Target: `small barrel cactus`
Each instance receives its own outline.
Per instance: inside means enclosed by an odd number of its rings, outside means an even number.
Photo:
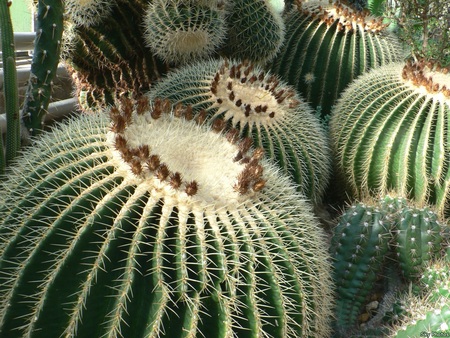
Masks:
[[[320,107],[321,117],[326,121],[331,112],[331,108],[344,88],[355,78],[368,70],[390,62],[401,60],[402,48],[396,37],[388,32],[381,19],[372,17],[365,11],[361,11],[347,5],[342,1],[331,2],[318,0],[305,2],[297,0],[296,5],[288,14],[286,18],[286,36],[284,44],[271,69],[291,85],[295,87],[316,110]]]
[[[100,23],[112,13],[112,8],[117,4],[118,0],[65,0],[66,13],[70,21],[74,22],[76,25],[83,26],[91,26]]]
[[[373,289],[375,282],[382,270],[382,266],[388,252],[394,220],[389,210],[381,209],[374,204],[358,203],[348,208],[339,220],[332,237],[332,249],[334,257],[334,278],[337,290],[336,312],[336,329],[339,334],[355,328],[357,323],[357,319],[361,312],[362,306],[366,298]],[[395,199],[390,200],[395,204]]]
[[[110,109],[111,122],[104,114],[80,115],[40,138],[11,170],[1,188],[4,194],[0,211],[0,330],[3,337],[173,337],[221,337],[244,336],[299,337],[326,337],[330,335],[332,288],[329,257],[324,246],[324,234],[309,205],[284,176],[244,139],[235,138],[233,132],[194,123],[191,108],[178,106],[172,109],[167,100],[156,100],[150,105],[144,98],[134,102],[126,100]]]
[[[282,1],[276,0],[231,0],[229,6],[230,8],[227,17],[228,27],[227,42],[223,50],[224,54],[232,58],[245,59],[263,64],[272,60],[280,49],[284,40],[284,21],[281,15],[284,8]]]
[[[359,195],[374,193],[383,193],[393,190],[423,205],[435,205],[437,213],[448,212],[450,183],[449,154],[450,142],[448,136],[450,132],[447,121],[450,115],[450,75],[447,68],[443,68],[436,64],[420,62],[395,63],[378,68],[354,81],[343,94],[334,109],[330,123],[331,140],[336,156],[338,166],[350,188]]]
[[[148,47],[163,60],[170,63],[184,63],[211,55],[224,42],[227,30],[225,15],[225,11],[222,5],[218,4],[199,4],[199,0],[156,0],[148,5],[144,19],[145,33],[144,37]]]
[[[315,202],[320,201],[327,185],[330,174],[330,161],[327,135],[307,104],[301,100],[292,88],[286,85],[275,76],[248,62],[217,60],[209,60],[196,63],[173,72],[153,87],[149,93],[150,97],[164,97],[174,102],[191,105],[194,113],[199,119],[207,121],[212,124],[219,123],[224,119],[230,127],[238,129],[241,136],[252,138],[256,145],[265,149],[267,156],[271,158],[285,171],[290,175],[299,186],[300,191]]]

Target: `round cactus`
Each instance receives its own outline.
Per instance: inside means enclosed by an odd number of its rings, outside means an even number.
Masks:
[[[116,0],[65,0],[65,8],[68,18],[77,25],[82,26],[91,26],[102,22],[106,18],[111,15],[112,9],[118,1]]]
[[[391,214],[391,210],[386,210],[371,203],[357,203],[348,208],[339,220],[332,237],[332,251],[334,255],[334,278],[337,290],[336,312],[336,329],[338,333],[346,332],[357,327],[357,319],[361,312],[362,305],[373,288],[376,280],[382,269],[382,265],[388,253],[394,219]],[[389,198],[389,205],[397,202],[394,198]]]
[[[326,121],[336,100],[344,88],[355,78],[368,70],[393,61],[400,61],[402,52],[401,46],[394,35],[388,33],[380,19],[372,17],[365,11],[359,11],[345,4],[341,1],[297,1],[296,5],[288,14],[286,18],[286,36],[284,44],[271,69],[299,91],[316,110],[320,107],[321,117]]]
[[[447,122],[450,112],[450,75],[447,68],[421,62],[413,63],[406,64],[396,63],[384,66],[362,76],[350,85],[336,105],[330,123],[331,139],[336,155],[337,165],[348,183],[355,193],[363,195],[373,192],[383,193],[392,190],[424,205],[435,205],[437,212],[448,212],[450,183],[450,172],[448,164],[450,142],[447,136],[450,132]]]
[[[164,97],[174,102],[192,105],[194,113],[200,118],[214,124],[217,118],[224,118],[230,127],[237,128],[242,136],[250,137],[256,145],[265,149],[267,155],[271,158],[299,184],[300,191],[315,202],[320,201],[330,176],[330,161],[327,135],[307,104],[301,100],[292,88],[286,85],[275,76],[265,72],[259,67],[247,62],[213,60],[196,63],[171,73],[152,88],[149,95],[153,98]]]
[[[145,33],[145,41],[148,47],[162,59],[167,62],[178,63],[184,63],[211,55],[224,41],[227,29],[225,18],[225,12],[222,5],[218,4],[203,4],[196,0],[155,0],[147,7],[144,19]]]
[[[329,257],[324,246],[324,235],[308,204],[285,177],[243,139],[230,138],[230,133],[194,123],[190,107],[171,107],[167,100],[156,100],[150,107],[144,98],[135,103],[127,100],[110,109],[111,123],[104,114],[82,115],[46,134],[19,160],[1,186],[3,203],[0,209],[0,330],[4,337],[160,337],[223,337],[240,336],[303,337],[327,337],[330,333],[332,294]]]
[[[147,4],[144,0],[136,0],[132,2],[122,1],[111,9],[112,13],[99,24],[88,26],[77,26],[69,21],[66,26],[62,54],[68,69],[75,83],[77,97],[82,110],[89,111],[103,108],[114,103],[115,98],[126,92],[131,96],[149,89],[151,84],[158,79],[169,69],[168,65],[152,53],[150,49],[145,46],[144,29],[141,24],[136,24],[142,22]]]
[[[281,15],[284,7],[281,1],[275,0],[232,0],[227,18],[229,28],[227,36],[227,42],[224,48],[224,53],[228,56],[233,58],[246,59],[254,62],[265,63],[273,59],[279,50],[284,40],[284,21]]]

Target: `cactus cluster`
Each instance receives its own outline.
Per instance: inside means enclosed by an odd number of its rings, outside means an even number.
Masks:
[[[450,132],[447,122],[450,112],[450,75],[447,68],[443,68],[436,64],[419,61],[386,65],[360,77],[349,86],[336,105],[330,122],[331,140],[338,166],[352,190],[359,195],[375,192],[384,193],[394,190],[401,195],[410,197],[419,203],[435,205],[438,212],[448,214],[448,209],[450,182],[450,174],[448,162],[450,144],[447,136]]]
[[[340,218],[338,223],[333,232],[331,250],[334,257],[334,277],[337,289],[336,314],[335,328],[338,335],[344,335],[350,331],[357,329],[358,319],[369,296],[374,290],[376,283],[381,277],[386,268],[400,271],[401,277],[405,282],[415,282],[432,262],[438,258],[442,249],[442,240],[446,225],[438,220],[437,214],[427,207],[418,207],[403,198],[386,197],[378,202],[371,200],[357,203],[348,208]]]
[[[192,106],[193,114],[211,124],[217,124],[223,119],[229,127],[239,130],[239,135],[251,138],[256,145],[263,148],[268,156],[276,162],[283,170],[289,174],[298,185],[300,191],[313,201],[320,202],[328,182],[331,167],[327,136],[311,109],[296,93],[294,89],[285,84],[274,75],[253,63],[219,59],[197,62],[172,72],[156,84],[149,92],[150,98],[165,97],[174,102]]]
[[[402,53],[401,45],[395,36],[386,30],[386,25],[382,23],[382,19],[373,17],[366,11],[356,9],[342,1],[331,2],[327,1],[310,1],[306,2],[297,0],[296,5],[288,14],[286,18],[286,36],[284,44],[271,69],[291,85],[295,87],[314,108],[320,107],[321,117],[326,121],[331,112],[331,108],[344,88],[358,76],[369,70],[394,61],[400,61]]]
[[[44,135],[16,163],[1,186],[3,193],[0,217],[0,333],[6,337],[97,337],[106,336],[129,337],[216,337],[220,336],[325,337],[330,335],[332,293],[329,256],[324,245],[324,234],[307,201],[295,191],[294,186],[245,139],[236,138],[234,131],[206,125],[194,117],[189,106],[171,106],[167,99],[150,102],[142,97],[136,103],[126,99],[109,110],[110,119],[104,114],[81,115],[70,120]]]

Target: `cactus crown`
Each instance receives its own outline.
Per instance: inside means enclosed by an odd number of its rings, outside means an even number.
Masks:
[[[182,118],[189,120],[193,119],[192,107],[179,105],[173,108],[168,100],[157,99],[150,108],[148,98],[143,97],[134,104],[130,99],[123,99],[122,104],[110,109],[112,124],[110,139],[122,163],[140,180],[146,180],[164,190],[169,189],[172,193],[193,196],[207,203],[222,204],[240,200],[240,196],[252,194],[264,188],[263,167],[260,163],[263,153],[261,148],[251,150],[252,142],[249,138],[239,139],[237,130],[232,129],[226,132],[226,137],[218,137],[214,131],[220,133],[226,124],[222,119],[216,119],[209,134],[205,135],[202,127],[194,124],[188,129]],[[201,113],[195,120],[198,124],[202,123]],[[211,170],[210,165],[215,165],[215,169]],[[206,174],[204,167],[209,167]]]
[[[263,71],[259,69],[254,69],[254,65],[246,61],[238,63],[225,61],[215,75],[210,85],[210,90],[212,97],[217,102],[212,106],[218,108],[218,114],[226,112],[225,119],[231,118],[233,126],[240,122],[241,127],[247,124],[251,126],[254,124],[269,124],[273,121],[283,118],[287,111],[294,110],[300,103],[296,96],[295,92],[292,88],[281,86],[278,78],[273,75],[268,75]]]
[[[413,86],[425,88],[428,93],[442,93],[446,98],[450,98],[450,82],[449,67],[442,67],[439,62],[427,61],[423,60],[416,62],[409,60],[403,68],[402,75],[403,79],[408,81],[409,80]]]
[[[332,4],[321,6],[317,6],[317,1],[308,4],[303,0],[297,0],[296,2],[298,10],[303,14],[307,16],[311,16],[313,18],[317,18],[329,27],[337,21],[337,29],[340,31],[345,30],[346,32],[353,31],[360,29],[376,33],[385,29],[388,25],[383,23],[382,18],[373,17],[368,10],[359,10],[345,1],[337,1]]]

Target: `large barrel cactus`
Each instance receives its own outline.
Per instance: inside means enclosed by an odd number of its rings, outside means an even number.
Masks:
[[[377,191],[382,193],[391,190],[396,190],[398,194],[409,197],[422,204],[434,204],[439,212],[448,212],[450,183],[449,154],[450,143],[448,136],[450,132],[448,122],[450,114],[450,75],[447,68],[442,68],[436,64],[419,62],[397,63],[387,65],[362,76],[349,86],[334,109],[330,125],[332,142],[339,167],[343,173],[350,187],[359,195]]]
[[[342,90],[355,78],[368,70],[393,61],[400,61],[402,50],[401,46],[394,35],[389,33],[380,18],[371,17],[366,11],[357,10],[341,1],[336,2],[315,0],[306,2],[299,0],[286,17],[286,35],[284,44],[271,69],[299,91],[315,108],[320,108],[322,118],[326,119],[329,115],[332,107]]]
[[[239,130],[239,135],[251,138],[257,146],[264,148],[267,155],[294,179],[302,193],[315,202],[320,202],[330,175],[330,160],[327,136],[308,104],[298,96],[293,88],[280,81],[278,77],[249,62],[223,59],[197,62],[173,72],[153,87],[149,93],[150,97],[165,97],[176,103],[188,104],[192,106],[193,114],[206,122],[213,124],[225,120],[228,126]]]
[[[332,290],[329,259],[322,230],[309,205],[283,175],[262,157],[261,149],[253,149],[247,139],[236,138],[233,132],[196,124],[188,107],[172,106],[165,100],[156,100],[149,108],[147,100],[141,99],[137,103],[126,100],[110,109],[111,121],[104,114],[82,115],[46,134],[20,158],[1,186],[0,229],[0,336],[5,337],[222,337],[327,337],[330,333]]]

